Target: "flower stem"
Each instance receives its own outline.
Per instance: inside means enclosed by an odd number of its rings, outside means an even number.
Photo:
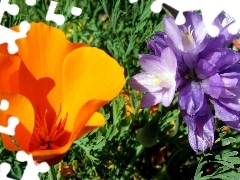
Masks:
[[[56,180],[56,173],[54,167],[55,166],[51,166],[48,172],[48,179],[51,180]]]
[[[134,165],[136,161],[143,151],[145,149],[143,145],[139,145],[136,149],[136,153],[135,154],[130,161],[129,165],[128,163],[128,169],[130,170],[126,170],[120,180],[125,180],[123,179],[129,178],[129,176],[131,172],[130,169],[131,171],[131,169]]]

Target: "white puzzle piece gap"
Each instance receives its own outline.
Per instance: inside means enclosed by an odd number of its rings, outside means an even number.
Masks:
[[[131,2],[129,3],[135,3],[139,1],[137,0],[128,0]]]
[[[56,24],[60,26],[61,25],[63,25],[65,21],[65,17],[61,14],[55,14],[55,10],[57,6],[57,3],[59,2],[51,1],[49,7],[49,8],[47,12],[46,19],[48,21],[52,21],[56,23]],[[82,12],[82,9],[77,7],[72,7],[71,10],[71,14],[75,16],[80,16]]]
[[[9,0],[1,0],[0,3],[0,23],[2,20],[2,18],[5,12],[7,12],[12,15],[17,15],[19,11],[19,7],[17,5],[13,4],[9,4]]]
[[[240,1],[238,0],[233,0],[230,2],[226,0],[210,0],[212,1],[206,0],[180,0],[182,1],[176,0],[155,0],[150,7],[153,12],[158,13],[162,10],[162,4],[164,3],[174,8],[179,11],[178,16],[177,16],[175,21],[177,25],[181,25],[185,23],[185,18],[183,14],[186,11],[201,10],[203,19],[203,21],[209,34],[213,37],[217,36],[219,33],[219,29],[215,26],[212,23],[217,16],[219,14],[223,11],[228,14],[233,18],[235,19],[235,22],[230,25],[228,29],[229,33],[234,34],[235,34],[239,31],[240,27],[240,12],[238,8],[236,7],[240,7]]]
[[[2,99],[0,105],[0,110],[4,111],[8,110],[9,106],[9,102],[5,99]]]
[[[18,118],[14,116],[10,116],[8,119],[8,126],[6,127],[0,126],[0,133],[1,133],[13,136],[15,135],[15,129],[18,124],[19,124],[19,120]],[[5,111],[7,111],[9,107],[9,103],[6,99],[2,99],[1,102],[0,106],[0,110]]]
[[[7,175],[10,171],[11,167],[10,164],[4,162],[0,164],[0,180],[16,180],[14,179],[7,177]]]
[[[45,162],[39,163],[41,164],[36,164],[33,159],[31,153],[30,155],[26,153],[23,151],[19,151],[16,156],[16,159],[21,162],[27,161],[27,165],[25,169],[21,180],[40,180],[39,176],[38,175],[40,172],[43,173],[47,172],[49,169],[49,165]]]
[[[75,16],[80,16],[82,12],[82,9],[77,7],[72,7],[71,10],[71,14]]]
[[[65,19],[65,17],[61,14],[55,14],[54,12],[57,6],[57,2],[53,1],[51,1],[50,4],[46,17],[46,20],[49,21],[53,21],[58,25],[62,25],[64,23]]]
[[[13,116],[11,116],[10,118],[9,116],[8,122],[8,126],[6,127],[0,126],[0,133],[1,133],[13,136],[15,135],[15,129],[16,127],[19,123],[19,119],[17,117]]]
[[[15,42],[18,39],[24,38],[26,37],[26,33],[28,32],[30,28],[30,24],[26,21],[24,21],[20,23],[20,32],[16,32],[10,29],[0,25],[0,34],[4,34],[4,36],[0,36],[0,44],[7,43],[8,43],[8,52],[11,54],[13,54],[17,52],[18,51],[18,47]]]
[[[27,0],[25,1],[28,6],[32,6],[36,4],[36,0]]]

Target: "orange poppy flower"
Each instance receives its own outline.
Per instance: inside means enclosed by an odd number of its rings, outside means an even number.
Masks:
[[[22,150],[33,155],[34,159],[38,162],[46,161],[51,165],[59,162],[71,146],[74,141],[93,129],[104,125],[105,121],[104,117],[97,110],[118,95],[125,83],[124,70],[117,62],[103,51],[97,48],[90,47],[83,43],[77,44],[72,43],[66,40],[64,33],[59,29],[48,26],[43,23],[31,23],[31,28],[26,38],[17,40],[16,42],[19,48],[18,54],[12,55],[8,54],[6,44],[0,46],[0,100],[5,99],[9,101],[10,105],[7,111],[0,111],[0,125],[6,126],[9,116],[14,116],[18,117],[20,122],[16,128],[15,143],[10,136],[2,134],[2,140],[6,148],[10,150]],[[20,28],[16,26],[12,28],[16,31]]]

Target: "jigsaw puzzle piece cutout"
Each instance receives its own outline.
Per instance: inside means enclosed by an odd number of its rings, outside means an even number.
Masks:
[[[9,106],[9,102],[5,99],[2,99],[0,105],[0,110],[4,111],[8,110]]]
[[[25,0],[25,2],[28,6],[32,6],[36,4],[36,0]]]
[[[11,168],[10,164],[4,162],[0,164],[0,180],[16,180],[8,177],[7,178],[7,174],[10,172]]]
[[[8,126],[6,127],[0,126],[0,133],[1,133],[13,136],[15,135],[15,131],[16,127],[19,123],[19,119],[18,118],[14,116],[10,116],[8,119]],[[2,99],[0,105],[0,110],[5,111],[7,111],[9,107],[9,103],[6,99]]]
[[[71,10],[71,14],[75,16],[80,16],[82,12],[82,9],[77,7],[72,7]]]
[[[8,122],[8,126],[6,127],[0,126],[0,133],[1,133],[13,136],[15,135],[15,131],[16,127],[19,123],[19,119],[17,118],[18,117],[13,116],[9,117]]]
[[[58,25],[62,25],[65,21],[65,17],[61,14],[55,14],[54,12],[57,6],[57,2],[53,1],[51,1],[50,4],[46,17],[46,20],[49,21],[53,21]]]
[[[8,43],[8,52],[11,54],[13,54],[17,52],[18,51],[18,47],[15,42],[18,39],[25,38],[27,33],[28,32],[30,28],[30,24],[26,21],[24,21],[20,23],[20,31],[18,32],[16,32],[10,29],[0,25],[0,34],[4,34],[4,36],[0,36],[0,44],[7,43]]]
[[[28,154],[23,151],[19,151],[18,153],[17,151],[16,159],[21,162],[27,161],[27,165],[25,169],[21,180],[30,180],[28,179],[35,180],[40,180],[39,176],[38,175],[40,172],[43,173],[47,172],[49,169],[49,165],[45,162],[44,162],[37,164],[35,163],[31,154]]]
[[[230,4],[227,0],[210,0],[212,1],[204,0],[194,0],[196,1],[188,0],[180,0],[182,1],[174,0],[155,0],[150,7],[153,12],[158,13],[162,10],[162,4],[164,3],[178,10],[179,12],[177,17],[176,18],[175,22],[177,25],[181,25],[185,23],[186,20],[183,14],[183,12],[190,11],[201,10],[204,24],[205,24],[207,31],[212,37],[216,37],[219,33],[219,28],[213,24],[214,19],[223,11],[233,17],[236,20],[231,24],[229,25],[228,29],[229,33],[234,34],[238,33],[240,28],[240,14],[238,9],[233,8],[233,4],[235,8],[240,6],[240,1],[238,0],[232,0]]]
[[[138,0],[130,0],[130,3],[134,3],[138,2]]]
[[[4,14],[4,12],[7,12],[12,15],[17,15],[19,11],[19,9],[18,5],[14,4],[9,4],[9,0],[1,0],[0,3],[0,23],[2,20],[2,18]]]

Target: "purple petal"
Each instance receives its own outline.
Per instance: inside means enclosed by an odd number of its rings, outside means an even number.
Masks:
[[[204,59],[200,59],[196,67],[195,66],[195,71],[198,77],[198,78],[203,79],[207,78],[217,73],[218,72],[219,72],[215,65],[210,63],[210,62]]]
[[[161,66],[164,70],[166,72],[173,74],[175,77],[176,73],[177,65],[177,61],[175,56],[173,52],[170,48],[168,48],[168,47],[164,49],[161,55]]]
[[[149,92],[145,93],[142,99],[141,107],[144,108],[149,107],[155,105],[159,103],[162,103],[163,106],[168,107],[171,103],[174,97],[175,91],[175,86],[173,86],[173,87],[169,89],[163,88],[161,91],[157,92]]]
[[[182,35],[180,31],[178,26],[176,25],[175,20],[171,17],[166,17],[165,19],[164,17],[164,21],[163,19],[165,33],[167,34],[167,39],[165,40],[169,41],[166,43],[170,46],[169,47],[173,48],[173,47],[177,49],[176,50],[180,49],[179,50],[183,51],[182,39]]]
[[[215,75],[209,78],[204,80],[201,82],[201,86],[203,90],[206,94],[208,94],[212,97],[218,99],[220,95],[223,90],[224,89],[222,80],[219,74],[215,74]]]
[[[199,83],[193,81],[185,84],[185,86],[180,90],[179,95],[179,101],[180,109],[184,110],[186,111],[188,115],[192,116],[198,112],[202,108],[204,101],[204,93]]]
[[[156,73],[160,72],[160,73],[164,72],[163,68],[161,67],[160,58],[160,57],[154,55],[144,54],[140,54],[139,57],[139,61],[141,66],[144,71],[153,72],[151,73]]]
[[[163,46],[160,41],[159,43],[154,40],[150,39],[149,39],[147,44],[148,48],[152,54],[160,57],[163,50],[166,46]]]
[[[225,70],[229,68],[238,62],[240,58],[240,53],[234,51],[230,49],[226,49],[226,48],[224,49],[219,49],[219,52],[221,52],[221,57],[216,61],[213,59],[209,60],[212,62],[215,62],[215,64],[219,71],[221,71]]]
[[[198,54],[196,53],[183,53],[183,58],[185,63],[187,67],[191,69],[194,68],[195,68],[196,64],[197,66],[198,58]]]
[[[204,23],[203,23],[201,15],[197,14],[199,13],[193,12],[188,12],[186,15],[186,19],[187,19],[186,23],[186,27],[190,26],[189,25],[193,26],[190,28],[194,29],[193,34],[196,44],[198,45],[202,43],[206,37],[209,38],[207,33],[207,30]],[[190,21],[188,24],[188,19],[191,20],[191,24]]]
[[[161,102],[162,100],[163,95],[162,92],[151,93],[147,92],[148,93],[145,93],[142,99],[141,106],[141,108],[145,108],[153,106]]]
[[[217,118],[225,122],[230,121],[234,122],[235,121],[239,121],[240,113],[239,111],[237,111],[230,109],[225,106],[218,100],[214,99],[210,99],[211,102],[214,106],[215,112],[215,116],[216,114]],[[239,127],[234,127],[237,128]]]
[[[143,72],[133,76],[129,81],[129,85],[134,89],[143,92],[156,92],[162,90],[162,87],[157,84],[155,80],[154,75],[151,73]]]
[[[164,95],[163,96],[162,101],[161,101],[163,106],[168,107],[171,103],[174,97],[176,88],[176,84],[175,86],[172,86],[172,88],[168,89],[165,90],[164,88],[165,92],[164,90],[162,94]]]
[[[166,73],[170,73],[174,76],[176,75],[177,63],[176,57],[175,56],[171,49],[167,47],[162,52],[161,57],[156,56],[152,55],[145,54],[139,55],[139,59],[142,69],[153,74],[155,73],[159,74]]]
[[[198,150],[205,151],[207,148],[212,147],[214,140],[214,120],[213,115],[209,107],[207,108],[207,112],[205,115],[201,116],[197,116],[193,118],[194,124],[195,122],[195,127],[194,129],[189,126],[188,131],[189,142],[191,146],[195,152],[198,152]]]
[[[238,131],[240,131],[240,120],[236,121],[224,121],[225,124],[234,129]]]
[[[164,49],[167,47],[167,44],[166,44],[164,36],[166,36],[166,33],[162,32],[156,32],[154,33],[154,37],[153,39],[149,39],[147,45],[148,45],[148,49],[155,55],[160,57],[163,50]]]

